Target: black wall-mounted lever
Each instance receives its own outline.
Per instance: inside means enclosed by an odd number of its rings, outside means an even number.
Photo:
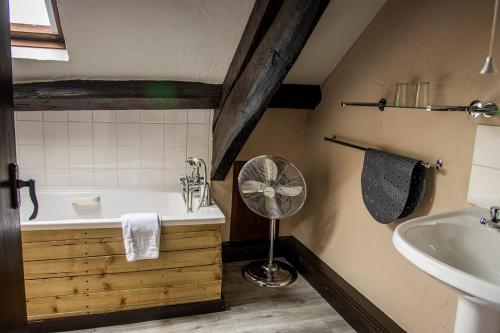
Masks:
[[[21,203],[19,190],[24,187],[28,187],[29,189],[30,198],[33,204],[34,208],[29,220],[35,219],[38,213],[38,202],[36,194],[35,180],[31,179],[27,180],[19,180],[19,169],[16,163],[10,163],[9,166],[9,185],[11,193],[11,205],[13,209],[18,209]]]

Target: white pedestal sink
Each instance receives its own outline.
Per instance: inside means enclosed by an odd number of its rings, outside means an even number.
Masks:
[[[432,216],[423,217],[404,222],[397,227],[393,236],[393,242],[398,251],[412,263],[430,275],[457,290],[460,295],[456,315],[454,333],[479,333],[500,332],[500,229],[494,229],[478,223],[481,217],[489,218],[490,214],[488,210],[480,208],[468,208],[463,210]]]

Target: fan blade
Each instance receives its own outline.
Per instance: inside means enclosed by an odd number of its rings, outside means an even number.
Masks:
[[[273,197],[267,197],[266,195],[265,202],[265,208],[267,212],[271,218],[276,218],[282,215],[278,207],[278,205],[275,198]]]
[[[303,190],[303,187],[301,186],[281,186],[276,189],[276,192],[282,195],[289,196],[296,196],[301,194]]]
[[[251,193],[262,192],[263,190],[266,186],[267,185],[263,183],[258,181],[252,180],[248,180],[246,181],[240,185],[241,192],[247,194]]]
[[[269,184],[275,181],[277,176],[278,169],[274,161],[271,160],[266,158],[264,161],[265,171],[266,180],[267,180]]]

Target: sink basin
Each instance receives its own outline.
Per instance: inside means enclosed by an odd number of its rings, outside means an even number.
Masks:
[[[494,229],[478,223],[481,217],[490,217],[490,212],[485,209],[475,207],[448,213],[414,219],[400,224],[396,229],[393,236],[393,243],[397,250],[412,263],[428,274],[458,291],[460,295],[455,323],[455,332],[496,332],[500,331],[500,254],[500,229]]]

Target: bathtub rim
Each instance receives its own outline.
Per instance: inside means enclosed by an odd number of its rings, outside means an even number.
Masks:
[[[88,229],[121,228],[121,222],[120,217],[115,217],[111,218],[85,219],[65,219],[38,221],[21,221],[21,231],[42,230]],[[188,213],[161,215],[161,226],[182,226],[195,225],[218,224],[225,224],[226,220],[224,215],[217,204],[207,207],[201,207],[199,210],[192,213]],[[111,191],[155,192],[165,192],[182,195],[179,191],[172,190],[167,188],[68,188],[58,188],[41,188],[39,192],[88,192]]]

